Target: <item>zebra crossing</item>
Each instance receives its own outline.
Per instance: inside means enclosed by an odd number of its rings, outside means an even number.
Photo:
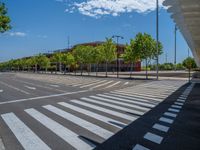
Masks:
[[[45,138],[40,134],[43,134],[39,127],[41,126],[47,130],[59,141],[65,142],[70,146],[64,148],[66,149],[89,150],[95,148],[97,143],[101,143],[111,137],[115,134],[153,108],[174,92],[186,82],[180,81],[156,81],[139,85],[119,90],[115,90],[110,92],[83,97],[79,99],[73,99],[69,101],[62,101],[52,104],[48,104],[35,108],[34,107],[25,109],[20,113],[12,111],[7,113],[1,114],[1,118],[4,123],[3,124],[4,130],[10,131],[17,142],[15,143],[20,143],[21,147],[27,150],[45,150],[56,149],[51,144],[46,142]],[[26,124],[29,122],[37,122],[38,129],[37,133],[30,124]],[[6,136],[2,135],[3,139],[10,138]],[[158,94],[154,97],[156,90]],[[67,125],[70,121],[71,126]],[[165,115],[173,115],[169,113]],[[170,120],[162,120],[166,122]],[[79,130],[85,131],[83,133]],[[7,143],[5,143],[6,148]]]
[[[49,86],[57,88],[60,86],[58,85],[63,85],[75,87],[78,87],[82,89],[98,90],[99,89],[120,89],[124,87],[128,87],[134,84],[132,80],[128,81],[111,79],[101,79],[89,77],[85,77],[67,76],[59,76],[41,75],[35,75],[29,74],[31,75],[22,74],[17,75],[20,77],[20,76],[24,78],[40,81],[51,83]]]

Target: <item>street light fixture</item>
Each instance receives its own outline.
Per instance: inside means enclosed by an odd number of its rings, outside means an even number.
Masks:
[[[117,78],[119,78],[119,65],[120,67],[119,62],[119,39],[124,39],[124,37],[119,35],[113,35],[112,38],[116,38],[117,42]]]
[[[159,78],[159,65],[158,67],[159,63],[159,0],[156,0],[156,39],[157,43],[156,46],[157,52],[156,65],[157,63],[156,68],[156,70],[157,74],[156,72],[157,76],[156,74],[157,81]]]
[[[175,30],[174,31],[175,37],[174,41],[175,39],[174,45],[175,43],[174,48],[175,51],[174,52],[174,69],[176,72],[176,59],[177,55],[176,57],[177,53],[177,26],[175,24]]]

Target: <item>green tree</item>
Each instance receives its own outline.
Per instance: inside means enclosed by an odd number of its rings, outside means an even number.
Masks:
[[[190,57],[186,58],[183,62],[183,66],[187,68],[189,72],[189,81],[190,83],[190,78],[191,74],[190,76],[191,72],[191,69],[197,68],[197,66],[194,59]]]
[[[130,73],[130,78],[132,77],[133,67],[135,62],[136,64],[137,60],[138,62],[140,58],[139,52],[136,50],[139,50],[135,48],[135,42],[132,38],[130,41],[130,42],[129,46],[128,44],[126,45],[124,54],[122,54],[122,56],[124,60],[126,63],[130,63],[131,64]]]
[[[113,42],[112,38],[106,38],[106,42],[104,43],[103,44],[102,52],[103,60],[104,61],[106,66],[105,65],[106,71],[106,78],[108,74],[107,72],[108,72],[107,68],[108,70],[108,63],[110,63],[114,60],[115,60],[117,56],[116,52],[117,48],[115,44]]]
[[[7,15],[7,7],[6,9],[5,4],[0,2],[0,32],[3,33],[6,31],[9,31],[7,30],[11,29],[10,22],[11,21],[9,17]]]
[[[61,69],[62,65],[61,67],[62,57],[62,53],[59,52],[55,53],[54,53],[51,59],[52,62],[56,64],[56,74],[58,69],[57,66],[59,66],[59,71],[62,72],[62,67]]]
[[[69,71],[70,66],[75,64],[75,59],[73,55],[71,54],[73,53],[65,53],[67,54],[63,54],[62,59],[62,61],[65,66],[65,74],[66,72],[66,68],[67,66]]]
[[[135,47],[137,51],[138,51],[140,56],[140,60],[145,60],[146,68],[146,78],[148,78],[148,72],[147,74],[148,68],[147,70],[149,62],[153,59],[157,58],[157,55],[161,55],[162,53],[162,48],[163,48],[161,43],[159,41],[158,50],[157,52],[157,44],[155,40],[151,37],[151,35],[144,33],[145,34],[139,33],[138,33],[135,38]]]
[[[45,69],[45,72],[49,71],[48,70],[49,65],[50,67],[50,61],[48,57],[44,55],[40,54],[38,57],[38,64],[40,67]]]

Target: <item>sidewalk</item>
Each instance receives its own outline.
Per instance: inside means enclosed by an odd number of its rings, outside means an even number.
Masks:
[[[170,96],[160,104],[142,117],[137,120],[102,144],[98,146],[95,150],[199,150],[200,148],[200,93],[199,95],[200,87],[200,83],[196,83],[185,102],[186,103],[182,102],[181,97],[183,99],[181,95],[190,91],[191,87],[191,84],[187,84],[182,87]],[[167,116],[165,113],[168,112],[170,107],[176,107],[180,108],[180,112],[174,112]],[[176,113],[176,116],[171,115]],[[157,126],[161,124],[163,126]]]

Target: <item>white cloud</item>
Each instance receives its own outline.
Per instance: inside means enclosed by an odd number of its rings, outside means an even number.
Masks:
[[[120,14],[125,13],[135,12],[140,13],[147,13],[155,10],[156,8],[156,0],[89,0],[85,0],[81,2],[74,2],[71,6],[71,4],[68,6],[72,8],[66,9],[67,12],[78,10],[81,14],[97,18],[102,16],[105,15],[119,16]],[[160,0],[160,5],[163,9],[162,2],[165,0]]]
[[[21,37],[25,37],[27,34],[23,32],[8,32],[7,35]]]

